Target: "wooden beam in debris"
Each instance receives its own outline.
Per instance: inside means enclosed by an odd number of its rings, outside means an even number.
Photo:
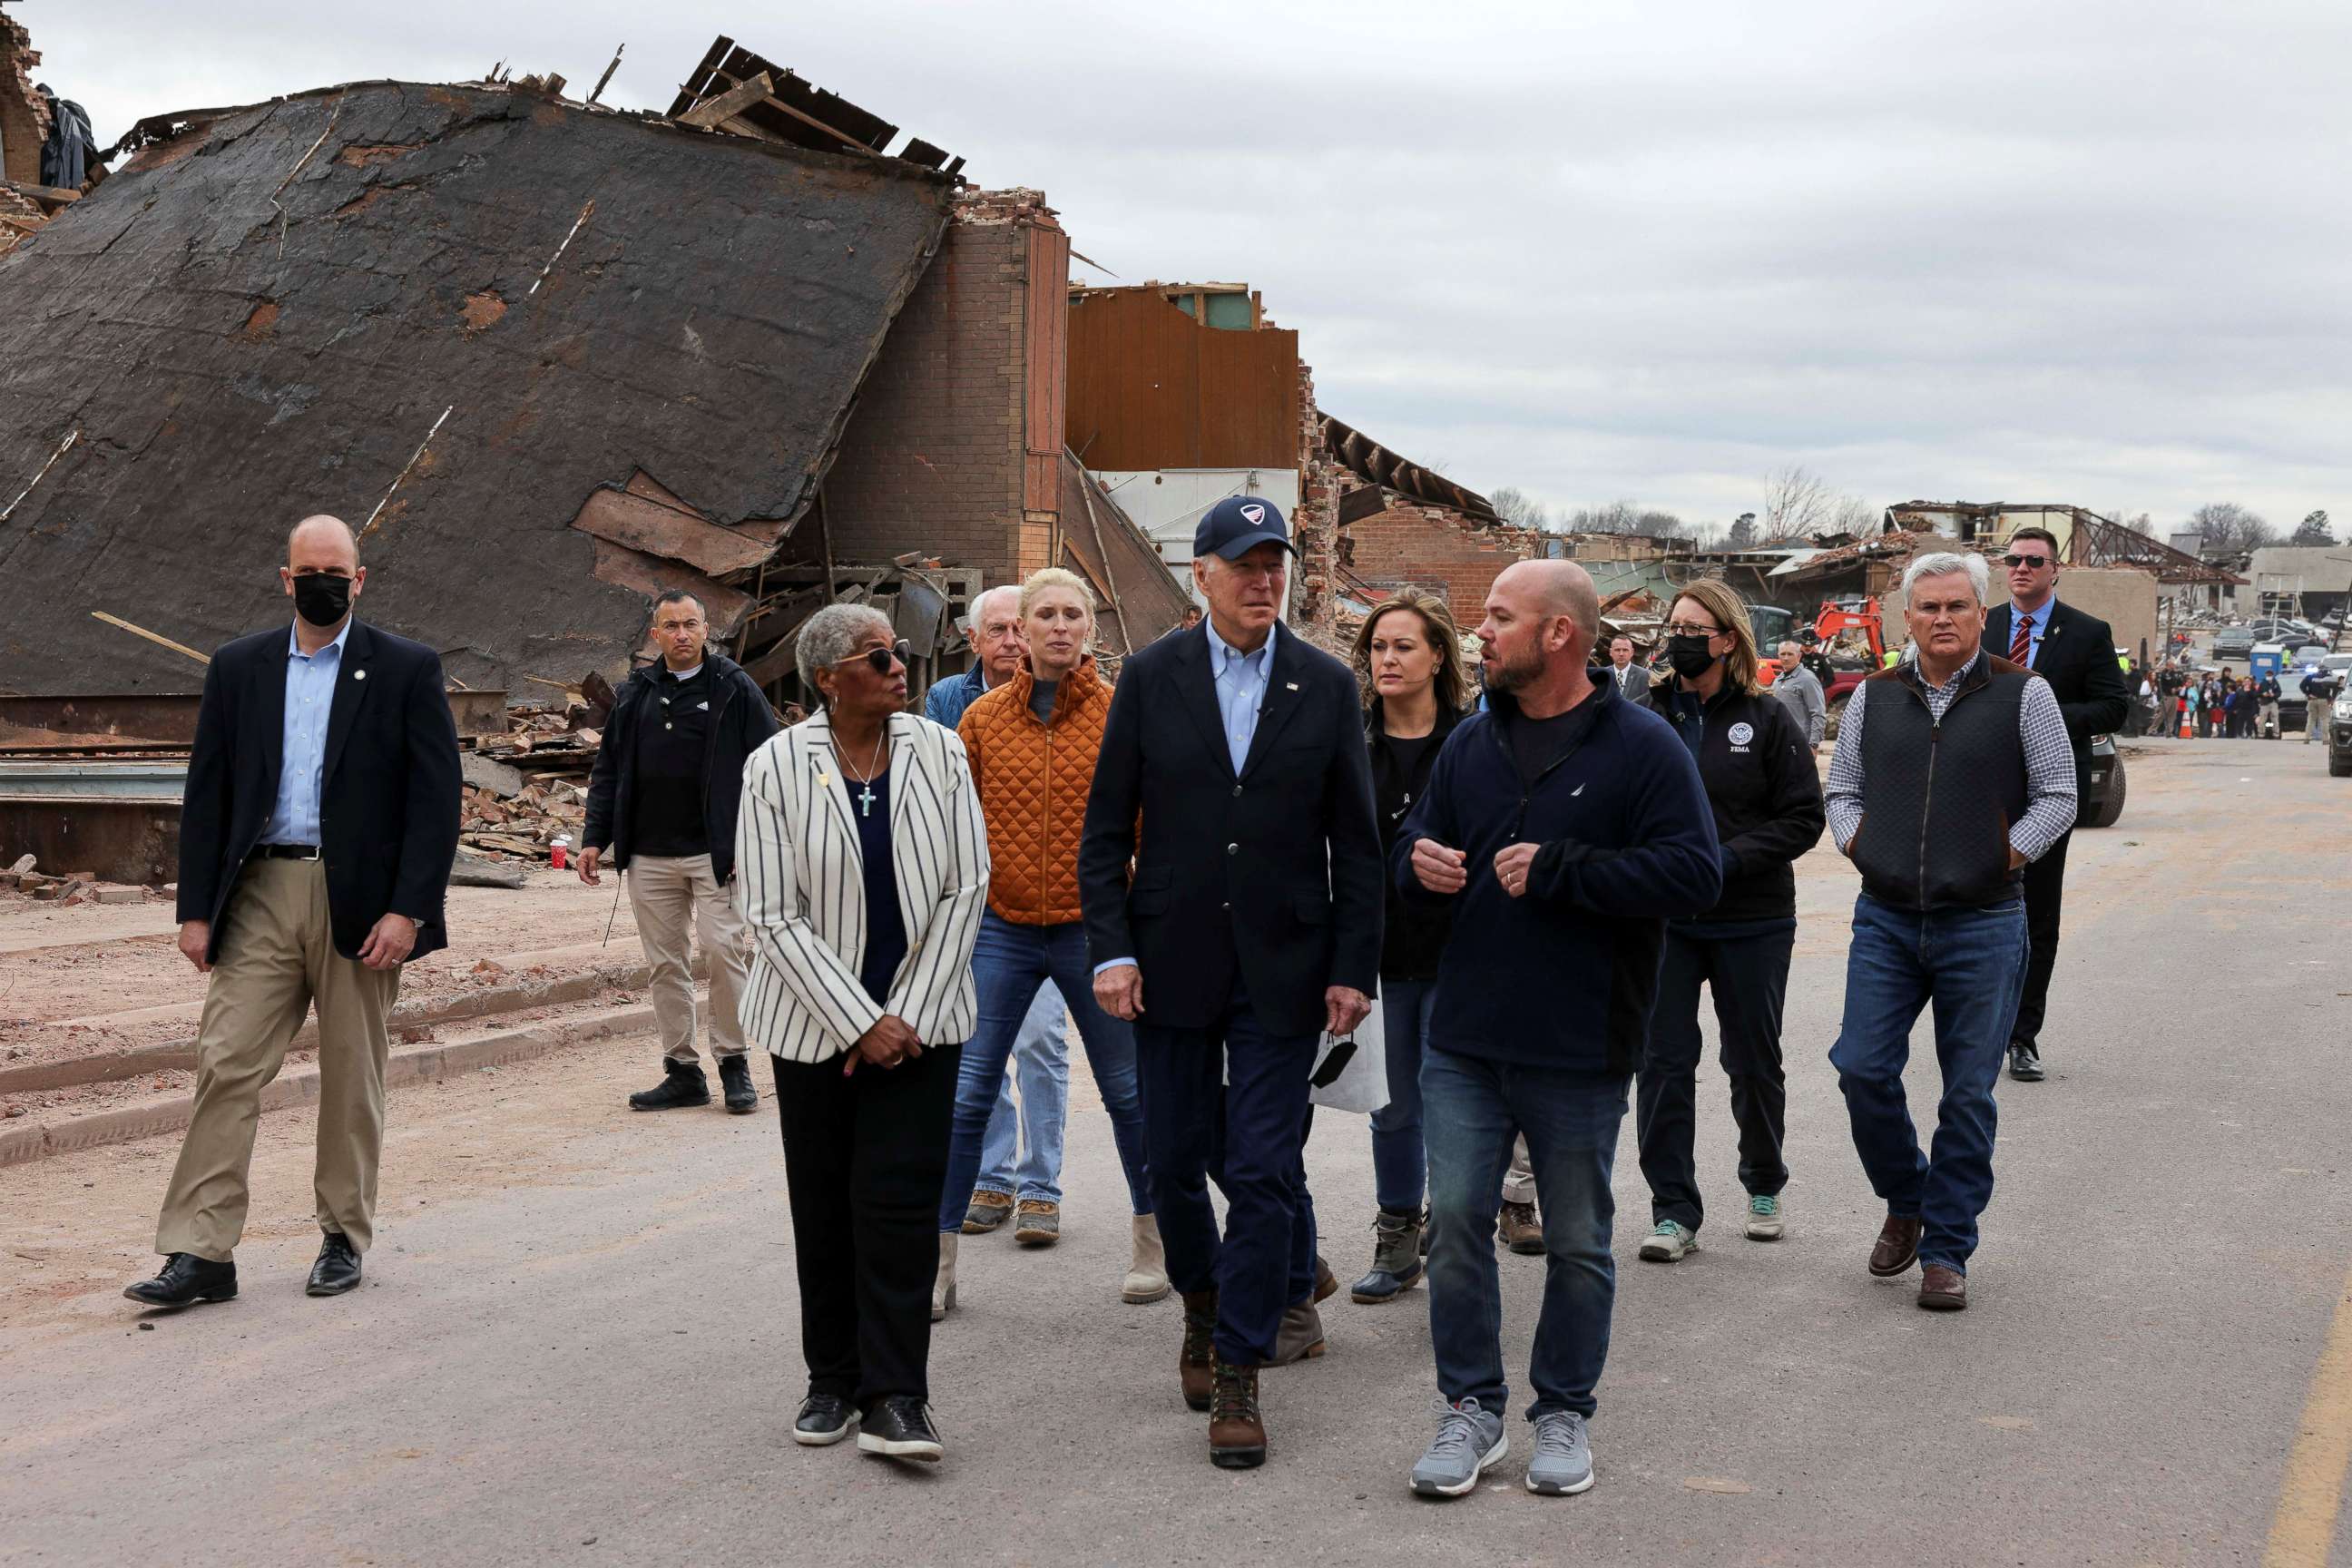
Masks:
[[[737,116],[746,108],[770,99],[772,92],[772,83],[766,72],[761,72],[749,79],[698,103],[677,117],[680,123],[705,129],[712,129]]]

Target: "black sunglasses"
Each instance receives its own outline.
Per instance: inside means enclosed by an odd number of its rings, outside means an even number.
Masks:
[[[2008,567],[2030,566],[2037,569],[2051,564],[2051,558],[2046,555],[2021,555],[2012,552],[2002,556],[2002,563]]]
[[[911,658],[911,644],[901,638],[887,647],[872,647],[836,662],[837,665],[849,663],[862,657],[877,675],[889,675],[894,663],[908,663]]]

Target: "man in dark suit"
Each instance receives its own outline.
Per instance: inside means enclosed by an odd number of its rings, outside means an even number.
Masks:
[[[1309,1080],[1321,1030],[1345,1036],[1368,1015],[1381,956],[1382,866],[1355,679],[1348,667],[1278,626],[1291,546],[1278,509],[1246,495],[1219,501],[1195,531],[1193,580],[1210,606],[1206,625],[1162,638],[1129,658],[1112,701],[1086,816],[1077,871],[1097,1000],[1108,1013],[1136,1022],[1149,1162],[1170,1274],[1186,1306],[1180,1377],[1188,1405],[1211,1412],[1211,1459],[1227,1468],[1262,1464],[1266,1442],[1257,1398],[1257,1368],[1274,1360],[1283,1313],[1312,1288],[1314,1249],[1300,1161]],[[1229,1202],[1222,1243],[1206,1187],[1213,1175]]]
[[[2079,798],[2089,800],[2090,737],[2119,731],[2130,711],[2131,699],[2115,654],[2112,631],[2106,622],[2060,602],[2055,593],[2059,569],[2055,535],[2035,526],[2016,530],[2003,556],[2011,598],[1988,613],[1983,645],[2044,677],[2057,699],[2074,754]],[[2063,879],[2071,832],[2027,867],[2023,881],[2030,945],[2027,974],[2009,1047],[2009,1074],[2019,1081],[2041,1081],[2045,1076],[2038,1044],[2060,937]]]
[[[431,649],[356,621],[351,610],[366,580],[350,529],[334,517],[310,516],[292,530],[281,581],[297,611],[292,631],[263,631],[228,644],[210,662],[186,780],[177,900],[180,952],[210,979],[199,1028],[195,1105],[163,1205],[156,1247],[168,1259],[159,1276],[126,1288],[128,1298],[172,1309],[233,1298],[238,1289],[232,1252],[242,1234],[259,1099],[313,1002],[318,1006],[320,1084],[315,1195],[323,1244],[308,1282],[310,1295],[338,1295],[357,1286],[371,1230],[383,1128],[388,1019],[404,963],[446,946],[442,910],[461,821],[458,751],[437,657]]]

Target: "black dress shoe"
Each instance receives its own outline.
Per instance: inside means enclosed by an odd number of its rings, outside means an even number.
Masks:
[[[163,1268],[156,1277],[136,1282],[124,1289],[124,1297],[147,1306],[173,1310],[209,1301],[225,1301],[236,1298],[238,1289],[234,1259],[213,1261],[184,1251],[170,1254]]]
[[[632,1094],[629,1098],[630,1108],[635,1110],[660,1110],[668,1109],[708,1105],[710,1100],[708,1081],[698,1062],[665,1058],[665,1079],[654,1089]]]
[[[725,1107],[730,1113],[743,1114],[756,1110],[757,1097],[745,1055],[739,1054],[719,1059],[719,1073],[723,1088]]]
[[[321,1248],[308,1279],[307,1294],[316,1297],[338,1295],[354,1288],[361,1282],[362,1273],[361,1257],[341,1232],[325,1232]]]
[[[840,1441],[858,1418],[856,1409],[847,1399],[830,1394],[811,1394],[801,1405],[794,1426],[793,1434],[795,1442],[803,1446],[827,1446]]]
[[[910,1395],[886,1395],[864,1416],[857,1442],[861,1452],[908,1460],[935,1462],[942,1458],[943,1447],[923,1400]]]
[[[2009,1070],[2011,1078],[2019,1081],[2042,1081],[2046,1076],[2036,1046],[2013,1041],[2009,1047]]]

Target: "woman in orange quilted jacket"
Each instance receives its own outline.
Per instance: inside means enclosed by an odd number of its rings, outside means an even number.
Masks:
[[[1024,582],[1019,605],[1029,652],[1020,671],[974,701],[959,728],[985,819],[992,860],[991,890],[972,962],[979,1007],[977,1032],[963,1052],[940,1222],[941,1235],[933,1316],[942,1316],[955,1306],[959,1237],[978,1173],[985,1126],[1001,1093],[1011,1047],[1040,984],[1050,978],[1069,1005],[1107,1110],[1129,1187],[1133,1214],[1131,1266],[1121,1285],[1122,1300],[1142,1305],[1168,1296],[1170,1285],[1148,1184],[1133,1026],[1104,1013],[1095,1000],[1084,935],[1076,875],[1078,845],[1112,693],[1089,652],[1094,628],[1094,599],[1083,579],[1061,568],[1045,568]],[[1058,1235],[1060,1215],[1055,1205],[1024,1199],[1014,1215],[1015,1238],[1035,1244]]]

